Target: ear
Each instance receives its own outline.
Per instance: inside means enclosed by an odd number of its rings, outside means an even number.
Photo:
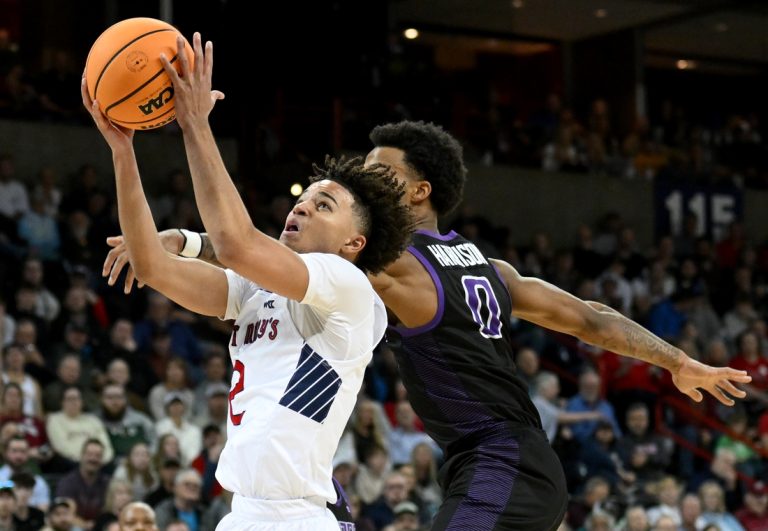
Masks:
[[[427,181],[422,180],[420,181],[415,181],[409,184],[406,188],[406,194],[408,194],[410,203],[413,204],[420,204],[427,200],[431,194],[431,184]]]
[[[365,246],[367,242],[366,237],[360,234],[346,240],[342,247],[342,251],[346,254],[358,254],[362,251]]]

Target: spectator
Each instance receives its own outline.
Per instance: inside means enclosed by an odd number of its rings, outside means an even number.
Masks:
[[[572,497],[569,503],[566,515],[566,521],[574,529],[580,528],[586,522],[587,518],[594,508],[598,508],[608,500],[611,492],[609,483],[602,477],[597,476],[588,479],[585,484],[583,493],[577,497]]]
[[[419,509],[413,502],[407,501],[403,501],[394,507],[394,521],[391,525],[384,528],[384,531],[419,531],[420,526],[419,519]]]
[[[702,510],[700,498],[697,495],[690,493],[684,495],[680,505],[681,522],[680,531],[700,531],[704,526],[704,522],[701,516]]]
[[[558,406],[560,386],[558,377],[553,373],[546,371],[541,371],[535,379],[532,389],[534,394],[532,400],[538,411],[541,418],[542,428],[546,433],[551,445],[554,441],[560,425],[566,425],[586,421],[596,421],[604,418],[601,412],[597,411],[573,412],[568,412]]]
[[[175,479],[181,467],[179,460],[174,458],[166,458],[160,464],[158,468],[159,484],[156,489],[149,493],[143,500],[152,507],[157,507],[163,501],[172,497]]]
[[[194,399],[194,394],[187,386],[187,364],[182,358],[172,358],[168,363],[166,368],[165,379],[160,383],[153,387],[149,394],[149,404],[150,410],[155,420],[160,420],[166,418],[166,398],[171,394],[180,398],[184,404],[185,408],[185,414],[191,411]]]
[[[203,451],[191,462],[191,467],[199,473],[202,479],[202,499],[206,504],[217,497],[223,490],[215,476],[217,466],[220,454],[224,446],[224,439],[217,425],[208,425],[203,430]]]
[[[172,302],[164,296],[156,292],[151,292],[149,296],[149,305],[147,317],[135,325],[135,336],[140,350],[148,351],[150,347],[150,342],[154,331],[161,329],[167,330],[171,340],[171,350],[189,363],[196,363],[202,358],[198,342],[188,325],[172,317]]]
[[[368,448],[363,464],[359,466],[355,482],[355,491],[360,497],[364,504],[369,505],[376,501],[380,496],[383,490],[390,468],[390,463],[386,449],[380,446],[373,446]]]
[[[104,464],[111,462],[114,454],[109,437],[101,420],[93,414],[83,413],[81,393],[77,387],[71,386],[64,391],[62,411],[50,414],[47,421],[47,430],[51,444],[55,452],[75,464],[79,459],[87,441],[92,440],[97,440],[101,443],[102,449],[100,453]]]
[[[216,425],[219,429],[223,440],[226,441],[226,432],[229,409],[229,395],[230,389],[228,385],[220,382],[209,384],[206,389],[205,402],[207,406],[199,415],[194,418],[193,424],[201,428],[211,425]]]
[[[88,438],[82,445],[79,466],[63,477],[59,482],[56,488],[56,496],[70,498],[76,501],[76,513],[85,528],[90,529],[100,514],[104,505],[110,480],[109,476],[102,472],[102,464],[105,460],[106,447],[100,439]]]
[[[565,411],[576,413],[580,413],[592,411],[601,413],[603,418],[612,424],[616,436],[621,437],[621,431],[616,420],[613,408],[610,403],[600,397],[600,388],[601,382],[600,377],[594,369],[588,368],[583,370],[579,378],[579,393],[568,401]],[[571,427],[574,437],[580,442],[586,441],[594,431],[598,420],[584,420],[574,423]]]
[[[2,390],[2,403],[0,407],[0,425],[10,422],[15,423],[20,431],[28,441],[30,449],[30,454],[34,459],[43,460],[50,458],[50,449],[45,426],[40,418],[24,414],[23,409],[24,398],[22,388],[17,383],[7,383]]]
[[[618,453],[627,469],[636,475],[639,486],[643,486],[650,482],[657,481],[662,478],[666,469],[671,464],[673,445],[672,441],[650,432],[650,414],[647,406],[642,403],[633,403],[627,410],[626,417],[627,433],[618,443]]]
[[[646,531],[650,528],[649,519],[645,509],[641,506],[635,505],[626,509],[623,525],[618,528],[622,531]]]
[[[80,356],[75,353],[67,353],[58,360],[57,373],[58,379],[46,387],[43,393],[43,406],[47,412],[56,412],[61,410],[64,403],[63,399],[64,393],[67,388],[74,387],[80,389],[82,377],[82,368]],[[98,397],[89,389],[80,390],[82,401],[84,402],[83,409],[90,411],[98,411],[100,405]]]
[[[437,464],[432,446],[426,443],[419,443],[414,448],[411,454],[411,465],[413,469],[414,483],[410,489],[412,501],[418,500],[418,504],[422,509],[422,523],[430,522],[442,502],[442,492],[437,477]],[[401,474],[405,477],[405,472],[401,469]]]
[[[229,388],[229,383],[227,379],[227,361],[223,352],[216,350],[212,350],[206,358],[204,368],[204,378],[197,386],[194,391],[194,399],[193,414],[197,416],[203,415],[205,411],[205,405],[209,397],[208,390],[212,387],[219,389],[222,384]],[[208,421],[198,425],[202,427],[213,422]],[[226,417],[224,421],[226,425]]]
[[[93,531],[103,531],[112,522],[118,521],[118,516],[123,509],[132,501],[132,489],[130,483],[124,480],[113,478],[109,483],[106,495],[106,499],[103,510],[94,523],[93,527]]]
[[[613,427],[609,421],[599,420],[591,438],[583,442],[581,454],[581,460],[586,469],[586,477],[602,477],[608,481],[614,490],[634,483],[636,479],[634,474],[625,471],[617,454],[617,442]]]
[[[14,519],[15,531],[37,531],[45,526],[45,515],[44,511],[37,507],[30,506],[30,504],[36,482],[36,478],[27,472],[19,472],[13,474],[10,479],[13,484],[13,489],[16,496],[16,509],[14,515]]]
[[[26,439],[19,434],[5,442],[3,456],[4,464],[0,469],[0,482],[8,482],[14,475],[24,473],[32,474],[32,468],[35,464],[30,461],[29,445]],[[29,505],[42,511],[46,511],[50,503],[50,488],[44,479],[39,475],[33,475],[34,483],[31,496],[28,500]]]
[[[23,411],[24,415],[41,418],[42,414],[42,407],[40,385],[29,375],[24,372],[25,362],[25,352],[30,350],[29,346],[23,346],[15,342],[4,349],[4,359],[2,377],[3,384],[15,383],[23,390]],[[19,330],[23,329],[20,325]]]
[[[116,384],[124,389],[128,403],[133,409],[145,415],[148,411],[147,405],[144,399],[136,391],[132,384],[131,371],[128,363],[123,358],[116,358],[109,362],[105,376],[106,382]]]
[[[42,531],[83,531],[83,528],[76,524],[75,503],[73,499],[67,498],[55,498],[48,513],[48,526]]]
[[[690,479],[687,485],[687,492],[694,492],[700,491],[700,487],[705,483],[713,481],[720,485],[725,494],[726,506],[735,509],[741,506],[741,499],[742,497],[736,469],[737,460],[735,454],[729,449],[725,448],[721,448],[715,451],[715,455],[710,464],[709,468],[700,471]],[[708,510],[705,505],[704,511]],[[704,501],[702,497],[702,505]]]
[[[33,201],[38,200],[42,202],[46,214],[54,219],[58,219],[59,208],[62,198],[62,192],[56,185],[57,177],[54,167],[47,166],[42,168],[38,174],[38,181],[31,195]]]
[[[354,438],[358,462],[364,462],[365,455],[368,455],[368,447],[377,446],[387,449],[386,431],[383,425],[382,420],[377,413],[376,406],[371,400],[358,400],[355,411],[352,431]]]
[[[11,344],[15,335],[16,323],[15,319],[7,313],[7,307],[5,301],[0,295],[0,349],[3,349]]]
[[[31,254],[43,260],[50,261],[58,259],[61,242],[58,226],[55,219],[46,212],[46,204],[42,198],[33,195],[30,208],[18,221],[18,237],[25,242]]]
[[[363,515],[371,520],[377,529],[381,529],[393,523],[395,519],[394,509],[401,503],[407,500],[407,491],[405,478],[397,472],[393,472],[388,475],[384,484],[383,494],[373,503],[364,509]]]
[[[744,531],[744,528],[732,514],[726,510],[725,495],[722,487],[716,481],[706,481],[699,489],[699,497],[701,498],[703,511],[702,516],[705,525],[716,524],[720,531]]]
[[[170,433],[159,436],[157,448],[155,455],[153,457],[153,465],[155,470],[159,470],[163,462],[168,459],[173,459],[183,463],[181,450],[178,438],[173,433]]]
[[[389,436],[390,461],[394,467],[409,462],[411,454],[416,445],[422,443],[426,443],[432,447],[435,451],[440,451],[429,436],[422,432],[416,430],[415,426],[416,416],[409,401],[401,401],[396,408],[397,427],[391,430]]]
[[[671,518],[676,526],[682,525],[682,518],[679,506],[681,493],[681,488],[676,479],[670,475],[661,480],[653,487],[656,492],[659,504],[647,510],[650,523],[655,526],[660,518],[664,516]]]
[[[768,486],[762,481],[754,481],[750,486],[745,495],[744,502],[744,506],[737,511],[735,515],[746,531],[760,531],[768,529]]]
[[[16,221],[29,210],[29,205],[27,192],[22,183],[14,178],[15,170],[13,158],[7,154],[0,154],[0,233],[4,233],[9,234],[9,228],[12,230]],[[12,231],[15,235],[15,230]]]
[[[10,481],[0,483],[0,529],[7,530],[13,530],[15,526],[14,515],[17,505],[15,492]]]
[[[233,494],[228,491],[222,491],[212,502],[204,514],[201,526],[201,531],[214,531],[217,525],[225,516],[231,512],[231,506]]]
[[[123,457],[138,443],[153,446],[156,441],[154,425],[146,415],[135,410],[128,405],[125,389],[118,384],[110,383],[102,388],[100,417],[108,434],[116,456]]]
[[[130,450],[125,460],[118,466],[113,475],[113,479],[119,479],[127,481],[132,490],[132,499],[139,500],[143,500],[158,483],[151,465],[151,459],[148,446],[143,442],[136,442]]]
[[[158,436],[169,434],[173,434],[179,442],[182,457],[181,462],[186,466],[199,454],[202,448],[202,432],[200,428],[186,420],[187,406],[181,395],[174,393],[170,393],[165,396],[164,403],[167,416],[161,420],[156,425],[156,429]]]
[[[34,315],[48,323],[54,321],[60,313],[60,304],[57,298],[45,287],[43,263],[39,258],[33,257],[29,257],[24,262],[22,272],[22,286],[30,289],[36,294],[34,311]]]
[[[203,506],[200,499],[202,483],[200,476],[195,470],[187,469],[178,473],[174,483],[173,497],[161,502],[155,509],[157,524],[159,528],[163,528],[175,520],[180,520],[188,525],[190,531],[199,531],[201,523]]]

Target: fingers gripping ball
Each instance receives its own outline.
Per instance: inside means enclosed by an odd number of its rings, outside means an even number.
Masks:
[[[153,129],[175,120],[174,91],[172,82],[163,69],[159,56],[163,52],[180,73],[176,41],[179,31],[165,21],[149,18],[132,18],[116,23],[101,34],[93,45],[88,55],[85,72],[90,97],[97,100],[102,111],[109,120],[130,129]],[[185,48],[190,66],[194,61],[193,50],[185,39]]]

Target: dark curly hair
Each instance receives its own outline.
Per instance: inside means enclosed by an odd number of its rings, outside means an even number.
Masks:
[[[336,159],[327,156],[323,166],[313,165],[314,175],[310,177],[310,183],[326,179],[337,182],[350,192],[354,198],[353,209],[360,222],[360,228],[367,241],[366,245],[357,257],[356,265],[365,272],[375,274],[381,272],[389,264],[398,258],[408,245],[413,227],[413,220],[409,208],[399,202],[405,193],[404,186],[394,176],[394,171],[386,166],[379,164],[364,168],[360,158],[347,159],[343,157]]]
[[[439,216],[443,216],[454,210],[461,200],[467,172],[463,162],[463,150],[458,141],[441,127],[431,123],[407,121],[376,126],[370,134],[370,139],[376,147],[392,147],[404,151],[404,160],[420,177],[432,184],[430,201]]]

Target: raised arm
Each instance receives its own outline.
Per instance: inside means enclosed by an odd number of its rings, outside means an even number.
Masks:
[[[117,192],[119,221],[124,237],[126,252],[137,278],[186,308],[204,315],[221,316],[226,312],[228,289],[227,279],[223,270],[200,261],[176,257],[166,252],[161,245],[143,189],[132,143],[133,132],[110,123],[99,109],[96,101],[91,100],[83,77],[82,86],[83,102],[112,150]],[[206,286],[202,291],[199,286]]]
[[[745,392],[734,386],[732,382],[747,383],[752,379],[745,371],[739,371],[729,368],[714,368],[703,364],[691,358],[679,349],[667,343],[636,323],[601,303],[583,301],[556,287],[538,279],[521,276],[512,266],[503,261],[492,260],[506,283],[513,302],[513,315],[547,328],[572,335],[585,342],[625,356],[636,358],[669,370],[678,389],[697,402],[703,398],[698,388],[704,388],[725,405],[733,405],[734,401],[728,395],[740,398],[745,397]]]
[[[174,83],[177,119],[182,130],[198,208],[204,225],[220,262],[261,286],[295,300],[302,300],[308,287],[309,275],[306,265],[295,252],[256,229],[225,167],[208,122],[208,116],[216,100],[222,96],[219,92],[211,91],[211,83],[213,60],[213,46],[209,40],[203,52],[200,34],[196,32],[192,40],[196,64],[190,65],[185,56],[180,57],[181,77],[165,56],[160,56],[166,71]],[[178,38],[178,46],[184,50],[183,37]]]

